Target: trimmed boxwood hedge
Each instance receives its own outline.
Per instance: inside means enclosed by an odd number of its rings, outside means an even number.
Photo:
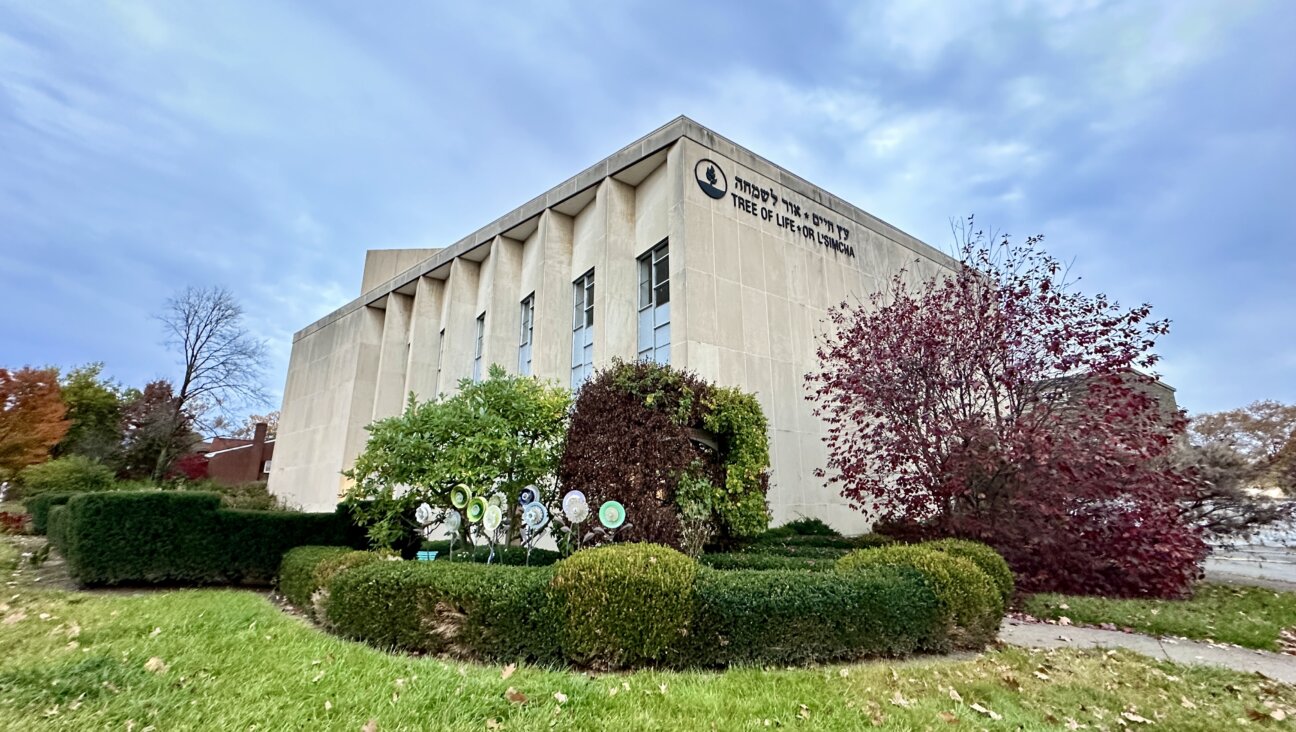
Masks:
[[[47,535],[49,543],[61,553],[65,552],[67,513],[67,508],[66,504],[50,506],[47,520]]]
[[[927,542],[919,545],[967,559],[975,564],[990,577],[996,586],[1005,605],[1011,600],[1015,591],[1015,580],[1011,569],[1004,558],[988,545],[969,540],[951,538]]]
[[[219,509],[221,497],[213,493],[168,491],[88,493],[74,496],[66,503],[63,549],[71,575],[84,585],[108,585],[124,583],[269,583],[276,576],[285,553],[293,547],[310,544],[362,545],[363,538],[344,513],[305,513]]]
[[[558,637],[560,626],[548,593],[553,569],[436,561],[374,562],[337,574],[328,585],[327,621],[338,634],[384,648],[459,655],[487,660],[528,660],[550,663],[561,659]]]
[[[381,647],[499,661],[568,662],[605,669],[631,666],[712,667],[749,664],[778,665],[835,661],[933,651],[985,641],[985,628],[997,628],[1002,610],[988,578],[972,563],[931,549],[869,552],[831,573],[803,569],[719,570],[699,566],[674,550],[655,545],[629,544],[582,550],[553,567],[521,567],[458,562],[378,561],[340,570],[321,585],[319,567],[365,553],[333,553],[313,547],[296,550],[285,560],[285,573],[295,572],[304,585],[305,565],[314,562],[313,587],[326,589],[329,599],[320,622],[342,635]],[[804,561],[771,555],[735,554],[735,560]]]
[[[351,550],[346,547],[330,546],[301,546],[289,550],[283,557],[278,576],[278,588],[280,592],[290,604],[303,611],[310,612],[311,597],[320,586],[315,579],[315,573],[318,566],[326,559],[348,554]]]
[[[50,511],[53,506],[66,504],[75,493],[45,493],[33,497],[24,501],[23,504],[26,510],[31,517],[31,529],[34,534],[41,535],[47,534],[48,520]]]
[[[562,617],[562,648],[566,657],[579,664],[603,668],[617,668],[665,661],[687,631],[693,610],[692,593],[698,563],[672,548],[650,543],[635,543],[604,546],[577,552],[556,565],[552,592]]]
[[[896,656],[922,650],[939,650],[945,645],[946,615],[934,592],[918,571],[910,568],[882,567],[843,574],[795,570],[753,571],[700,570],[696,583],[696,608],[684,660],[690,665],[715,666],[742,664],[797,664],[855,659],[872,655]]]
[[[914,568],[921,572],[948,613],[953,625],[951,639],[957,647],[975,648],[983,646],[995,636],[1004,612],[1004,602],[990,577],[975,564],[967,559],[920,545],[896,545],[855,551],[838,561],[837,568],[843,574],[881,566]]]
[[[780,570],[825,571],[834,569],[837,559],[845,553],[839,552],[829,556],[789,556],[771,553],[745,552],[743,553],[723,553],[703,554],[698,559],[699,563],[717,570]]]

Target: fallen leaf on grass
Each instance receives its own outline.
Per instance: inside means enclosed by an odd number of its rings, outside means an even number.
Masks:
[[[149,634],[149,638],[155,638],[162,633],[162,629],[159,627],[155,627]]]
[[[810,719],[811,713],[807,705],[801,703],[799,706],[798,716],[803,719]]]
[[[998,721],[1003,719],[1002,715],[977,703],[973,703],[969,707],[975,711],[989,717],[993,720]]]
[[[504,666],[501,672],[501,679],[505,680],[512,676],[516,670],[516,664],[509,664]]]
[[[1142,724],[1152,724],[1152,721],[1139,715],[1129,710],[1121,712],[1121,717],[1130,721]]]
[[[1051,676],[1041,671],[1036,670],[1032,673],[1036,678],[1042,681],[1049,681]]]
[[[331,702],[331,701],[326,700],[324,703],[324,707],[325,711],[331,711],[331,710],[333,706]]]
[[[524,704],[528,701],[528,697],[523,693],[510,686],[504,694],[505,698],[509,701],[516,704]]]
[[[901,692],[897,690],[894,694],[890,701],[891,704],[905,708],[908,708],[912,706],[912,702],[904,697]]]
[[[378,732],[378,722],[376,718],[372,718],[362,727],[361,732]]]
[[[938,713],[938,716],[945,722],[949,724],[957,724],[959,720],[956,714],[948,711],[943,711]]]
[[[1196,709],[1197,705],[1192,701],[1185,696],[1181,696],[1181,700],[1180,702],[1181,706],[1187,709]]]
[[[1064,626],[1068,626],[1072,625],[1072,621],[1068,617],[1064,616],[1060,616],[1057,620],[1057,624]]]
[[[5,616],[5,618],[0,623],[7,625],[13,625],[23,620],[27,617],[25,612],[21,611],[16,611]]]
[[[568,700],[568,696],[562,692],[559,691],[554,693],[553,697],[560,704],[565,704]]]
[[[145,670],[154,673],[164,673],[169,669],[169,665],[167,664],[159,657],[154,656],[148,659],[144,665]]]
[[[492,718],[486,721],[486,726],[487,730],[501,730],[501,725],[496,719]]]
[[[949,690],[949,698],[954,701],[962,703],[963,699],[957,690],[952,687]]]

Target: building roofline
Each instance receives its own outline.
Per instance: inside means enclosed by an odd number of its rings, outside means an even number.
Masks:
[[[247,449],[252,447],[257,443],[249,443],[251,444],[242,445],[210,452],[204,453],[204,456],[209,458],[216,455]],[[274,444],[275,440],[274,438],[270,438],[260,444],[264,445]]]
[[[452,244],[442,248],[416,265],[363,293],[358,297],[295,333],[294,342],[365,306],[372,304],[475,249],[488,244],[501,235],[597,185],[602,179],[615,175],[685,138],[725,155],[809,199],[829,209],[875,228],[906,248],[952,267],[958,266],[951,257],[883,220],[832,194],[778,165],[685,116],[681,115],[552,188]]]

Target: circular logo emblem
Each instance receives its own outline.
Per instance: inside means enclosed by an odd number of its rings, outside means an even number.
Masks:
[[[695,176],[699,186],[704,193],[713,199],[721,199],[727,194],[727,179],[719,166],[709,159],[700,159],[695,167]]]

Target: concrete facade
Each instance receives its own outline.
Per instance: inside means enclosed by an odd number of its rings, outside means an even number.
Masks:
[[[269,490],[289,503],[311,509],[328,509],[348,486],[340,474],[363,448],[366,423],[398,412],[411,391],[421,400],[452,391],[459,379],[473,376],[480,327],[481,373],[490,362],[518,372],[524,300],[533,298],[530,371],[535,376],[570,384],[576,339],[573,284],[592,271],[594,280],[592,357],[595,368],[616,357],[633,360],[640,349],[640,258],[666,243],[669,290],[668,327],[656,329],[659,342],[668,333],[670,364],[755,393],[769,417],[772,461],[770,501],[775,525],[800,516],[818,517],[847,532],[863,530],[870,523],[812,474],[825,463],[823,427],[804,398],[803,376],[816,367],[815,342],[830,306],[867,297],[900,270],[917,279],[951,271],[956,263],[942,253],[688,119],[681,117],[455,244],[442,248],[368,253],[361,297],[295,334]]]

